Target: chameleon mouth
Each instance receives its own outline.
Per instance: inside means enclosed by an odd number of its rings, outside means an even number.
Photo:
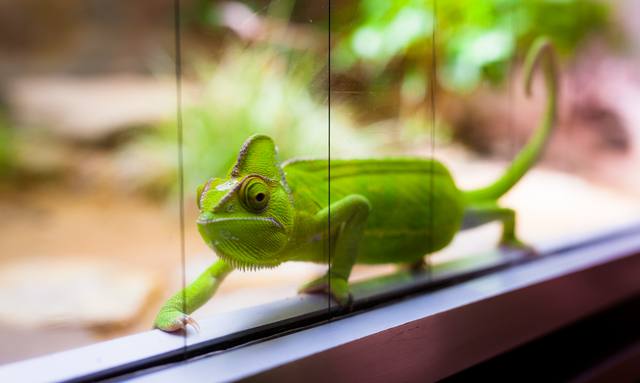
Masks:
[[[206,225],[219,223],[224,222],[236,222],[240,221],[257,222],[267,222],[278,228],[284,232],[285,230],[284,226],[279,222],[273,218],[269,217],[237,217],[229,218],[225,217],[221,218],[207,218],[200,216],[197,220],[197,224],[202,225]]]

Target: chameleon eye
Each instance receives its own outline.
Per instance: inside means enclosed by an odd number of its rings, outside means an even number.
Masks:
[[[257,177],[248,177],[246,180],[240,190],[240,197],[246,207],[250,210],[257,213],[263,211],[267,206],[270,196],[270,192],[268,187],[263,180]]]

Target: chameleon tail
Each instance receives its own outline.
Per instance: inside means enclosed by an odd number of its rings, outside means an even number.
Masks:
[[[512,162],[510,166],[500,178],[490,185],[482,188],[465,192],[467,199],[472,201],[495,200],[511,189],[526,173],[534,164],[542,152],[555,124],[557,108],[557,95],[558,91],[555,53],[552,43],[546,38],[538,38],[530,48],[525,61],[525,91],[527,95],[531,95],[531,88],[533,73],[538,64],[543,65],[547,95],[546,111],[540,124],[533,136]]]

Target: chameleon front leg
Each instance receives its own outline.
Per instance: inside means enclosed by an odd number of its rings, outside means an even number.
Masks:
[[[500,221],[502,224],[502,233],[499,244],[502,247],[532,250],[531,246],[527,245],[519,239],[516,233],[516,213],[513,209],[502,207],[494,203],[480,203],[469,206],[465,212],[463,223],[463,229],[467,229],[475,227],[494,221]]]
[[[234,269],[222,260],[218,260],[204,272],[191,284],[168,299],[158,313],[154,322],[154,327],[166,331],[176,331],[184,328],[188,325],[191,325],[198,330],[199,327],[196,321],[189,315],[208,301],[213,295],[223,280]]]
[[[315,217],[316,224],[319,230],[326,232],[328,219],[332,228],[338,229],[329,234],[327,240],[330,241],[330,266],[327,274],[302,286],[298,291],[304,293],[312,293],[325,292],[330,294],[340,305],[345,306],[350,302],[351,298],[349,290],[348,281],[352,268],[355,263],[360,242],[362,238],[371,206],[368,200],[360,195],[350,195],[334,203],[328,208],[321,210]]]

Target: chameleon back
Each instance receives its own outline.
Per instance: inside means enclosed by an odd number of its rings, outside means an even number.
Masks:
[[[419,260],[426,254],[441,249],[449,243],[460,228],[464,209],[464,201],[449,172],[439,161],[414,158],[386,158],[388,159],[331,160],[329,170],[326,160],[295,160],[284,164],[283,168],[292,193],[296,210],[314,213],[349,195],[356,194],[364,196],[372,205],[357,259],[358,263],[381,263],[414,262]]]

